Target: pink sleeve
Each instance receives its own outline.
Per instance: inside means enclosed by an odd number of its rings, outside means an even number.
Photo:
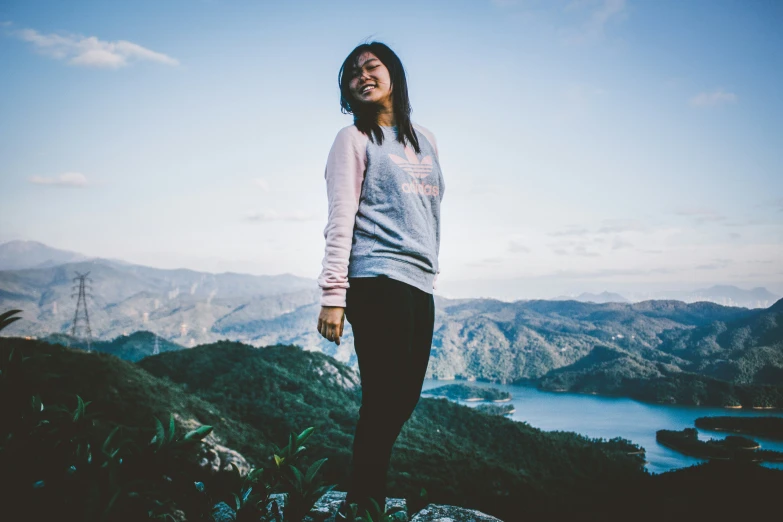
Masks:
[[[321,273],[318,278],[318,284],[322,291],[320,302],[321,306],[335,306],[346,307],[346,291],[349,286],[347,274],[356,215],[358,208],[366,164],[366,136],[352,125],[339,130],[328,156],[324,175],[326,182],[328,205],[328,221],[323,233],[326,241]]]
[[[431,144],[435,150],[436,155],[439,159],[439,154],[436,139],[434,135],[431,131],[424,127],[418,124],[414,124],[415,128],[425,136]]]
[[[438,148],[436,139],[434,135],[431,131],[424,127],[418,124],[414,124],[415,128],[424,135],[431,144],[435,151],[436,156],[439,158]],[[433,289],[437,291],[437,280],[440,270],[439,268],[434,277],[433,284]]]

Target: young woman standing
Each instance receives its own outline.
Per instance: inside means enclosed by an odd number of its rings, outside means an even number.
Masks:
[[[398,56],[385,44],[374,42],[357,46],[345,60],[338,75],[341,112],[354,115],[354,124],[339,130],[328,156],[325,172],[329,212],[324,234],[326,246],[318,283],[322,291],[317,329],[325,338],[339,345],[346,317],[351,324],[361,380],[362,401],[354,437],[351,473],[346,503],[358,503],[361,511],[369,507],[369,499],[374,499],[383,510],[386,500],[386,479],[392,448],[401,430],[417,404],[429,360],[435,313],[433,292],[439,271],[440,205],[445,189],[434,134],[410,120],[411,109],[404,69]]]

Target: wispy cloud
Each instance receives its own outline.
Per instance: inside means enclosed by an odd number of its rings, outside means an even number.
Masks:
[[[569,236],[584,236],[588,234],[590,230],[583,228],[571,228],[571,229],[549,232],[548,235],[556,237]]]
[[[700,224],[706,222],[712,222],[723,221],[727,217],[711,209],[703,207],[681,207],[674,211],[674,214],[692,218],[696,223]]]
[[[529,253],[533,250],[528,246],[519,241],[515,240],[510,240],[508,247],[508,252],[513,253]]]
[[[564,43],[576,44],[587,43],[603,39],[606,27],[611,21],[622,20],[626,17],[626,0],[573,0],[562,9],[566,12],[573,12],[584,8],[591,9],[587,18],[577,29],[570,28],[563,31]]]
[[[696,107],[707,107],[720,105],[728,103],[735,103],[737,99],[737,95],[733,93],[724,91],[721,87],[717,89],[709,92],[702,92],[694,96],[690,100],[690,105]]]
[[[591,231],[586,228],[574,226],[563,230],[549,232],[548,236],[559,237],[568,236],[585,237],[591,235],[608,234],[612,234],[628,232],[649,232],[651,228],[639,220],[635,219],[616,218],[614,219],[603,219],[602,224],[598,229]],[[595,241],[601,242],[602,238],[594,238]]]
[[[253,185],[262,189],[263,191],[268,192],[269,190],[269,184],[266,179],[261,178],[257,178],[253,180]]]
[[[632,248],[634,245],[630,242],[619,237],[613,238],[611,249],[616,250],[626,248]]]
[[[87,37],[76,34],[43,34],[33,29],[8,30],[7,33],[33,45],[38,53],[57,59],[65,61],[72,65],[85,67],[117,69],[126,66],[135,61],[148,61],[175,66],[179,65],[179,61],[165,54],[153,51],[135,43],[124,40],[112,41],[101,40],[94,36]],[[2,24],[10,27],[10,24]]]
[[[566,278],[597,278],[625,276],[642,276],[658,274],[668,274],[675,273],[682,270],[674,270],[676,269],[661,267],[663,268],[645,269],[637,269],[633,268],[627,269],[601,269],[590,271],[577,271],[557,270],[551,275]]]
[[[731,264],[733,260],[722,258],[717,258],[719,259],[714,259],[712,263],[695,266],[697,270],[713,270],[723,268]]]
[[[310,221],[316,219],[314,215],[302,212],[287,212],[281,213],[274,210],[266,210],[247,213],[244,217],[245,221],[256,222],[274,222],[287,221],[291,222]]]
[[[477,261],[469,262],[465,263],[465,266],[474,266],[478,267],[487,266],[493,266],[503,262],[505,260],[500,257],[495,257],[491,258],[485,258],[481,260]]]
[[[636,219],[617,218],[615,219],[606,219],[602,220],[603,224],[596,232],[596,234],[604,234],[630,232],[650,232],[651,228],[641,221]]]
[[[549,245],[553,253],[562,256],[566,256],[573,257],[571,256],[592,257],[600,257],[601,254],[587,249],[588,243],[578,243],[568,242],[555,245]]]
[[[76,172],[66,172],[56,176],[49,177],[37,176],[33,176],[29,178],[29,182],[40,185],[49,185],[63,187],[69,187],[82,188],[88,185],[87,179],[84,174]]]

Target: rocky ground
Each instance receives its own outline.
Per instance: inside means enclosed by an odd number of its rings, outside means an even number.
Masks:
[[[397,520],[401,522],[503,522],[499,519],[474,510],[452,506],[444,505],[429,504],[423,509],[410,517],[406,511],[399,512]],[[315,505],[309,515],[304,522],[333,522],[335,514],[341,501],[345,498],[346,492],[332,491],[323,496]],[[219,510],[214,516],[216,522],[227,522],[235,520],[233,511],[227,504],[222,503]],[[406,508],[406,503],[404,499],[388,498],[386,509],[399,506]],[[285,514],[284,495],[274,495],[281,507]]]

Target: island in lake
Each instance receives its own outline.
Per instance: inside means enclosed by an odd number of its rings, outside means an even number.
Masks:
[[[749,434],[757,436],[783,440],[783,418],[770,416],[758,417],[713,416],[709,417],[700,417],[694,420],[697,428],[719,431],[728,431]]]
[[[686,428],[682,431],[670,430],[657,430],[656,435],[656,441],[681,453],[698,458],[729,460],[739,460],[757,462],[765,461],[770,462],[783,462],[783,453],[769,450],[760,450],[760,443],[746,437],[731,435],[722,440],[718,439],[712,439],[704,441],[698,439],[698,431],[694,428]]]
[[[481,412],[486,414],[503,416],[512,414],[516,411],[513,405],[509,404],[478,404],[474,409]]]
[[[424,391],[423,394],[445,397],[452,400],[506,402],[511,400],[511,393],[493,388],[457,383],[442,386]]]

